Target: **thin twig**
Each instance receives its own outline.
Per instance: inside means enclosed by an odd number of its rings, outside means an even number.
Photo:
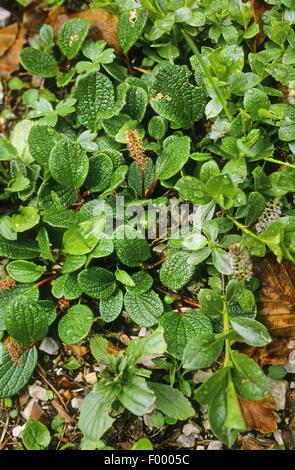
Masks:
[[[38,374],[51,389],[55,394],[58,398],[66,412],[69,413],[69,411],[65,402],[63,398],[56,388],[49,382],[45,375],[46,373],[46,372],[42,367],[42,366],[38,364],[37,367],[37,372]]]

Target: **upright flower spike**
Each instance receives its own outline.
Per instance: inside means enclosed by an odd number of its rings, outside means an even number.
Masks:
[[[236,243],[231,246],[229,252],[229,256],[231,269],[233,274],[232,274],[234,279],[241,280],[249,281],[253,275],[253,267],[251,258],[249,253],[246,249],[241,249],[240,244]]]
[[[5,291],[10,289],[16,285],[16,281],[13,279],[9,277],[5,277],[7,278],[1,283],[0,284],[0,291]]]
[[[131,130],[127,132],[128,144],[128,149],[132,158],[137,162],[139,168],[140,168],[142,176],[142,195],[144,198],[145,190],[144,177],[145,155],[144,150],[140,141],[140,138],[137,131],[135,130]]]
[[[281,214],[281,204],[273,201],[269,201],[266,205],[266,206],[262,214],[259,218],[255,226],[256,232],[259,234],[263,232],[267,228],[276,220],[280,218]]]

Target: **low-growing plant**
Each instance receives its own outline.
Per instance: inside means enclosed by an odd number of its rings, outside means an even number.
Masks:
[[[0,167],[1,201],[6,205],[0,216],[0,254],[5,260],[6,277],[0,285],[0,329],[2,333],[0,373],[0,397],[14,396],[28,383],[38,361],[37,346],[55,323],[60,340],[68,346],[89,340],[91,352],[99,366],[98,381],[82,402],[79,426],[84,435],[82,448],[107,448],[101,438],[125,410],[139,416],[149,414],[156,429],[195,416],[200,405],[207,406],[210,429],[227,447],[233,446],[239,433],[247,429],[238,397],[258,401],[269,396],[268,384],[260,365],[236,348],[237,342],[260,348],[272,340],[265,326],[256,320],[259,280],[254,276],[253,265],[271,252],[279,264],[284,259],[294,262],[295,215],[293,205],[295,187],[294,34],[291,2],[266,0],[269,7],[258,21],[249,1],[235,0],[208,1],[94,0],[91,7],[104,9],[118,17],[117,34],[120,50],[90,36],[91,21],[74,17],[62,25],[56,37],[50,25],[44,25],[32,46],[21,50],[20,61],[27,74],[42,78],[43,87],[26,89],[16,86],[26,111],[12,131],[9,139],[0,138]],[[122,326],[148,329],[148,336],[134,340],[115,356],[108,351],[108,336]],[[23,437],[25,447],[48,447],[50,434],[34,422],[28,422]],[[198,388],[192,380],[194,370],[212,367],[213,375]],[[134,449],[153,447],[148,440],[135,444]],[[30,436],[35,427],[39,434],[32,445]],[[152,354],[153,369],[143,360]]]

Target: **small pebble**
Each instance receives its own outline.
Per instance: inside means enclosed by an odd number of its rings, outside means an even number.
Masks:
[[[97,383],[97,376],[95,372],[92,372],[87,374],[86,373],[85,378],[86,382],[93,385],[93,384]]]
[[[223,445],[222,444],[221,442],[217,440],[214,440],[210,442],[207,448],[207,450],[222,450]]]
[[[276,380],[272,379],[269,377],[267,377],[267,381],[269,385],[271,395],[272,395],[274,402],[275,409],[276,411],[283,410],[286,408],[286,396],[288,388],[288,382],[284,380]]]
[[[276,441],[279,446],[284,445],[284,442],[282,438],[282,434],[281,430],[278,430],[273,433],[275,434],[273,434]]]
[[[45,338],[44,338],[39,347],[40,350],[50,355],[57,355],[59,350],[59,346],[56,341],[52,338],[51,337],[47,337]]]
[[[3,27],[7,25],[9,21],[11,16],[11,12],[1,7],[0,8],[0,27]]]
[[[150,414],[145,414],[147,415],[144,415],[143,419],[145,424],[150,430],[153,429],[152,420],[152,418]]]
[[[200,428],[191,423],[188,423],[184,425],[182,431],[186,436],[190,436],[191,435],[195,437],[196,436],[200,433]]]
[[[73,398],[71,401],[71,407],[74,409],[79,409],[81,404],[83,400],[80,398]]]
[[[198,445],[196,448],[196,450],[205,450],[205,447],[201,445]]]
[[[24,424],[23,426],[17,426],[12,429],[12,433],[13,437],[20,438],[21,438],[22,433],[24,428]]]
[[[48,401],[48,394],[46,389],[38,385],[34,384],[35,385],[29,386],[29,393],[30,397],[44,402]]]
[[[181,434],[177,439],[176,442],[181,446],[179,447],[185,448],[189,448],[194,447],[195,442],[195,438],[192,436],[186,436],[185,434]]]

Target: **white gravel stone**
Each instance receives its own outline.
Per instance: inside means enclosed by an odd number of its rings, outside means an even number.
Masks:
[[[186,436],[185,434],[181,434],[177,439],[176,442],[183,448],[189,448],[194,447],[195,442],[195,438],[192,436]]]
[[[22,417],[27,421],[31,417],[32,411],[32,410],[34,406],[37,402],[37,400],[33,398],[27,403],[27,404],[25,408],[21,413]]]
[[[190,436],[191,435],[195,437],[199,434],[200,434],[200,428],[191,423],[188,423],[184,425],[182,431],[186,436]]]
[[[52,338],[51,337],[47,337],[45,338],[44,338],[39,347],[40,350],[50,355],[57,355],[59,350],[59,346],[56,341]]]
[[[7,25],[9,21],[11,16],[11,12],[7,10],[2,7],[0,7],[0,27],[3,27]]]
[[[273,434],[275,439],[279,446],[284,445],[284,442],[282,438],[281,431],[282,430],[278,430],[273,433],[275,434]]]
[[[13,437],[20,438],[21,438],[22,433],[25,426],[25,425],[21,426],[17,426],[12,429],[12,433]]]
[[[274,402],[275,410],[279,411],[280,410],[284,410],[286,406],[286,396],[288,388],[288,382],[284,380],[275,380],[268,377],[267,376],[267,381],[269,385],[271,395],[272,395]]]
[[[47,391],[46,389],[36,384],[31,385],[33,386],[29,386],[29,393],[30,397],[44,402],[48,401],[49,397],[48,399]]]
[[[206,371],[200,370],[199,370],[194,374],[193,378],[193,382],[197,384],[199,383],[203,383],[213,375],[211,374],[213,374],[211,370]]]
[[[85,375],[85,379],[87,383],[91,384],[95,384],[97,381],[97,374],[95,372],[91,372],[91,373]]]
[[[196,450],[202,450],[200,451],[205,450],[205,447],[201,445],[198,445],[196,448]]]
[[[71,400],[71,407],[74,409],[79,409],[83,400],[80,398],[79,398],[76,397]]]
[[[207,450],[222,450],[223,445],[222,444],[221,442],[217,440],[214,440],[210,442],[207,448]]]

